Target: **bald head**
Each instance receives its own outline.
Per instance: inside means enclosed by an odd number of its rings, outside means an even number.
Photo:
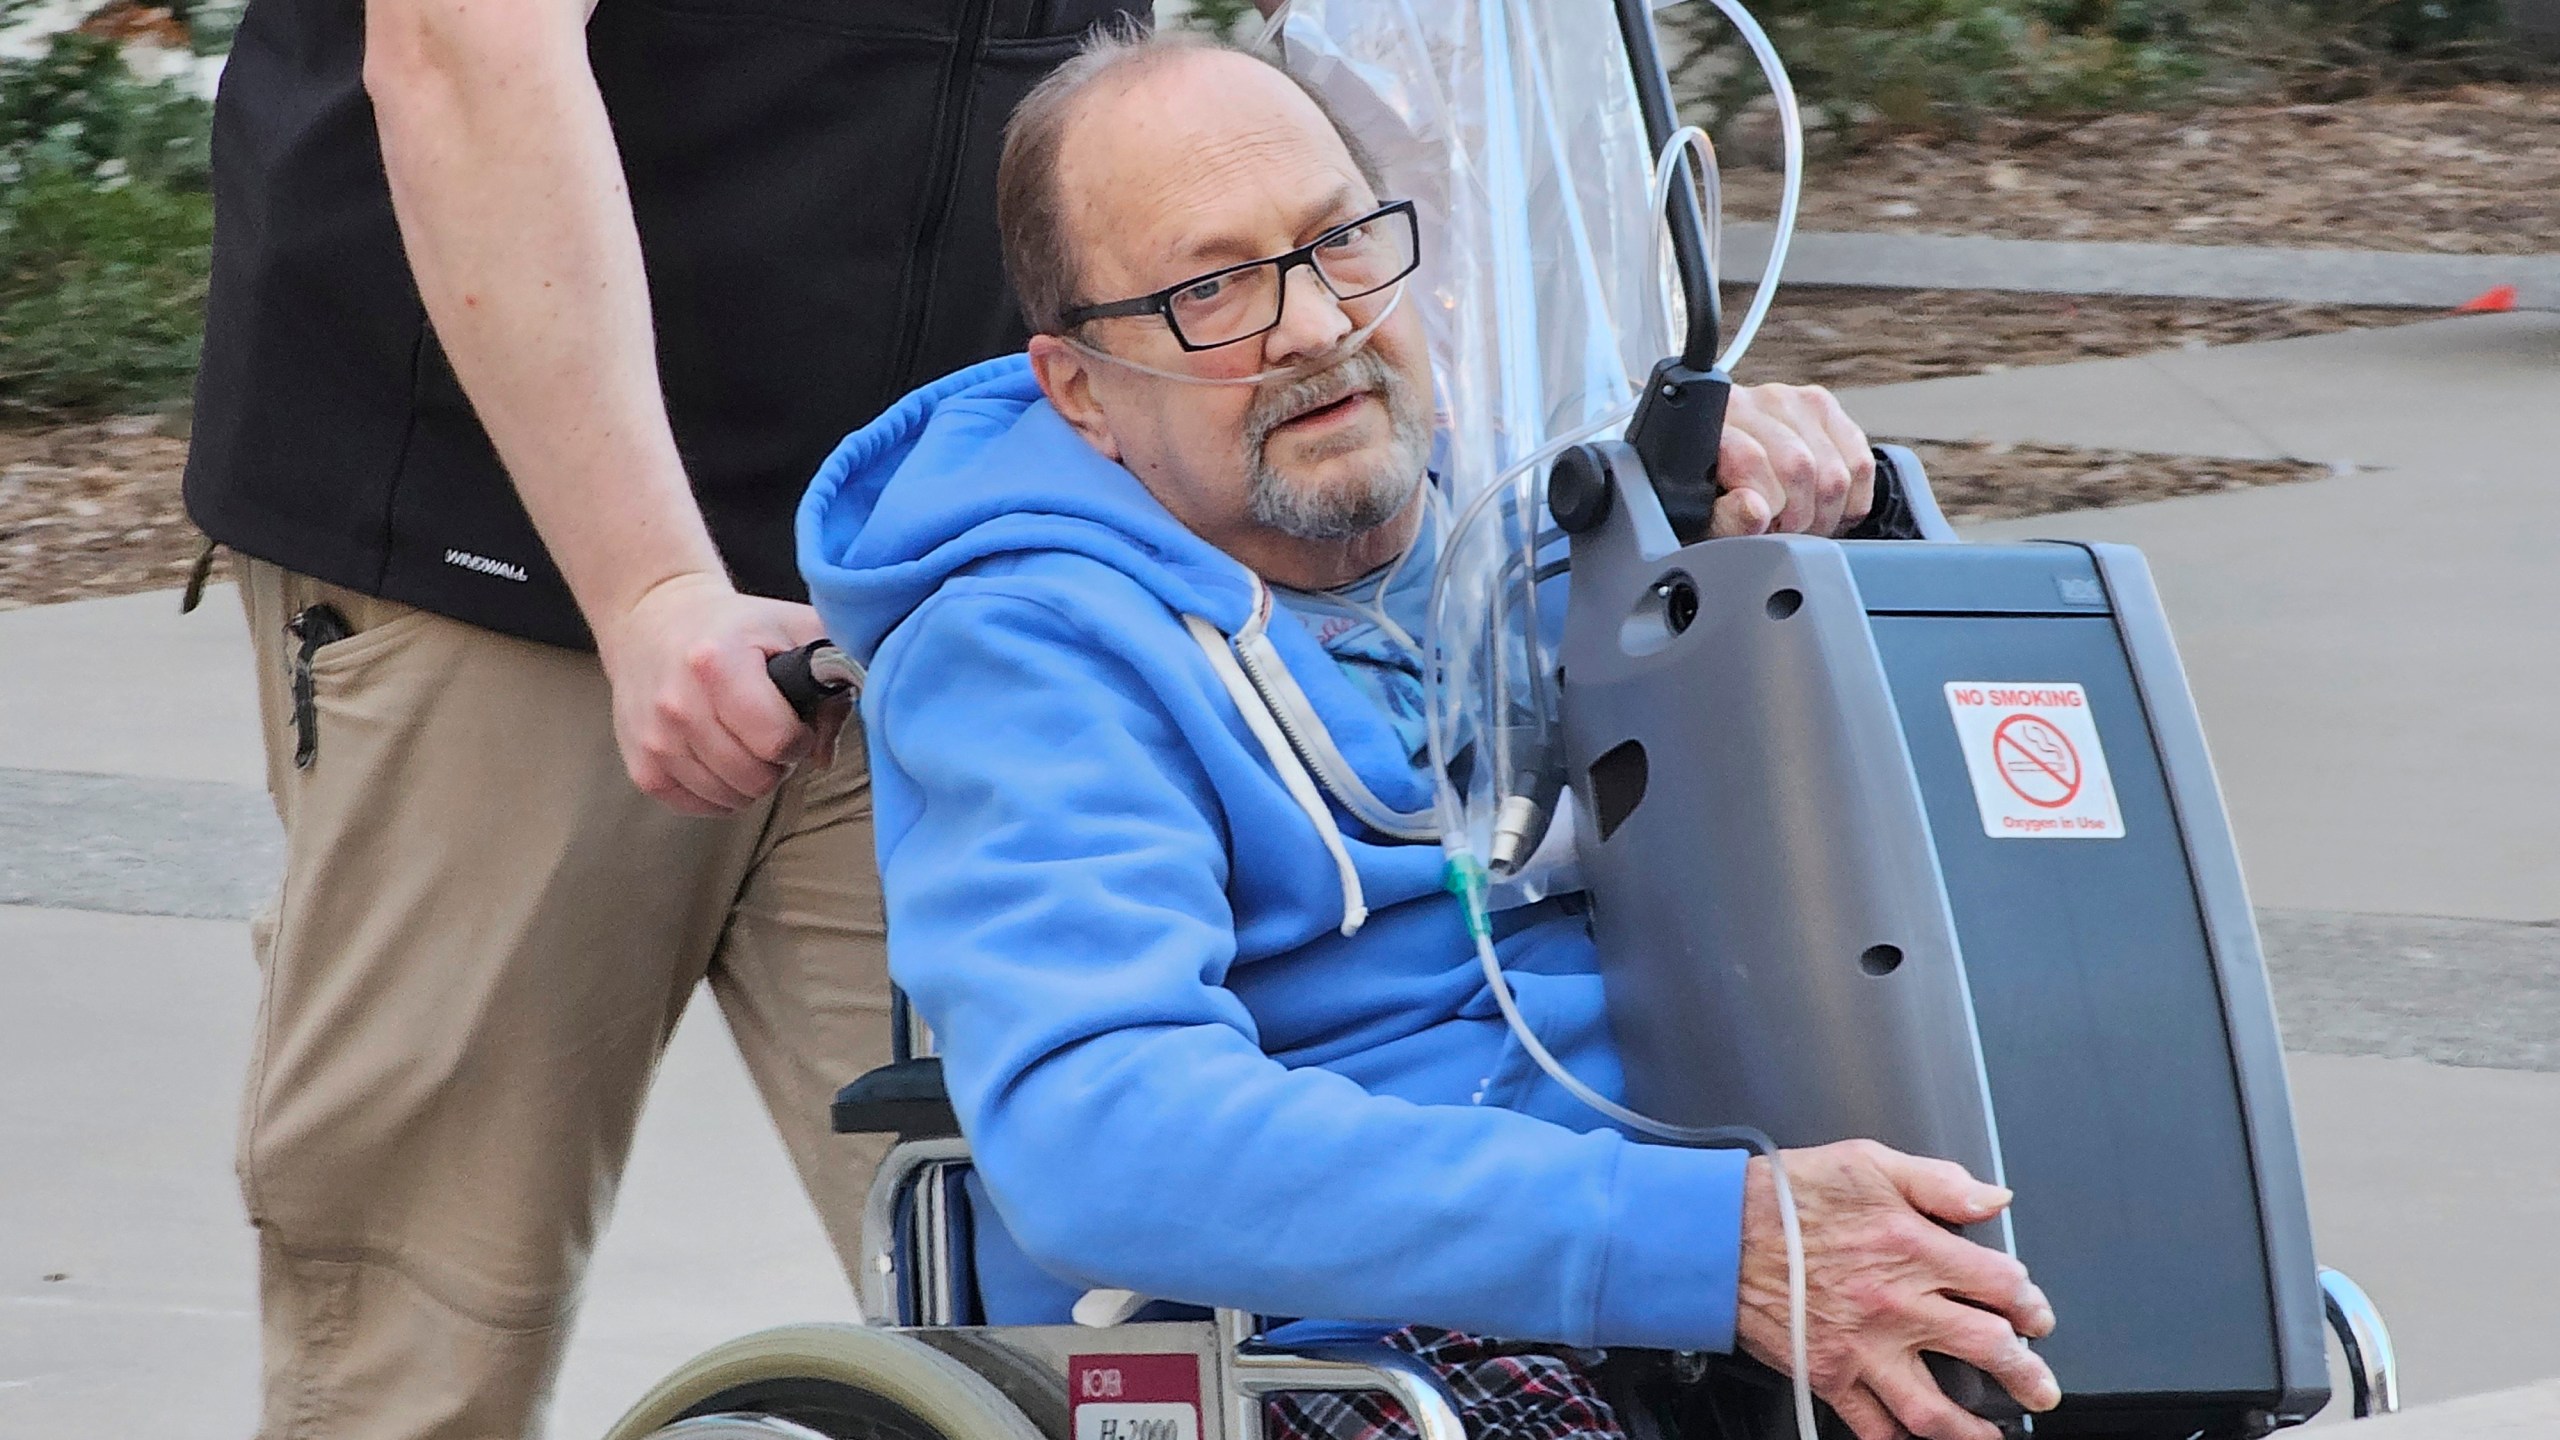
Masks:
[[[1094,249],[1086,238],[1119,227],[1132,211],[1181,201],[1177,193],[1220,171],[1247,168],[1280,145],[1331,149],[1373,191],[1378,183],[1375,163],[1318,94],[1269,61],[1188,31],[1148,33],[1131,28],[1098,31],[1075,58],[1051,73],[1017,108],[1008,125],[998,173],[998,218],[1007,273],[1033,333],[1059,333],[1062,313],[1075,304],[1123,297],[1086,292],[1086,268]]]
[[[1364,160],[1319,100],[1271,63],[1194,37],[1105,37],[1055,74],[1016,111],[1000,168],[999,208],[1009,267],[1034,332],[1026,353],[1046,401],[1091,447],[1122,466],[1191,531],[1279,584],[1331,585],[1373,568],[1411,539],[1430,446],[1430,368],[1419,308],[1397,305],[1416,245],[1409,207],[1385,206]],[[1157,294],[1168,299],[1089,317],[1067,335],[1062,316]]]

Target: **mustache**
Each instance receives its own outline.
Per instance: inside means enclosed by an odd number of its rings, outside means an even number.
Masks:
[[[1359,392],[1374,390],[1392,403],[1402,380],[1374,350],[1365,346],[1323,370],[1259,389],[1244,419],[1244,435],[1249,448],[1258,453],[1274,429],[1296,417]]]

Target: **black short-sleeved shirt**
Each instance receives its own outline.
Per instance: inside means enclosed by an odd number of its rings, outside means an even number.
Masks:
[[[1020,320],[1001,276],[992,181],[1003,125],[1015,103],[1101,19],[1149,8],[1100,0],[600,0],[588,26],[589,54],[619,145],[643,247],[669,415],[703,513],[741,587],[764,596],[802,597],[791,541],[792,514],[807,480],[834,443],[914,385],[1021,343]],[[362,0],[252,0],[240,27],[215,109],[215,259],[185,496],[195,521],[230,547],[336,583],[547,643],[588,645],[586,629],[435,340],[406,267],[362,75]]]

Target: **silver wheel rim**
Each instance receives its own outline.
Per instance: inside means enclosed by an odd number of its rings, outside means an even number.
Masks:
[[[648,1440],[829,1440],[825,1435],[794,1422],[774,1416],[749,1414],[723,1414],[683,1419],[654,1432]]]

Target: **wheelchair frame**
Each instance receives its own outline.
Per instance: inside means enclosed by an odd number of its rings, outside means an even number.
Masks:
[[[1422,1440],[1468,1440],[1453,1399],[1430,1367],[1376,1341],[1286,1347],[1262,1339],[1256,1318],[1239,1310],[1217,1309],[1209,1320],[1029,1326],[965,1324],[959,1278],[970,1266],[958,1248],[969,1243],[969,1229],[953,1211],[970,1154],[942,1088],[939,1059],[916,1052],[930,1043],[900,995],[893,1008],[896,1059],[844,1088],[835,1102],[835,1129],[847,1133],[896,1133],[899,1137],[876,1173],[863,1216],[858,1301],[867,1323],[914,1335],[939,1349],[960,1340],[994,1345],[1067,1385],[1078,1357],[1177,1354],[1197,1357],[1208,1380],[1200,1401],[1200,1440],[1263,1440],[1262,1399],[1283,1391],[1379,1391],[1394,1397],[1416,1421]],[[2339,1270],[2320,1270],[2325,1313],[2345,1355],[2356,1419],[2399,1410],[2397,1360],[2380,1313],[2362,1289]],[[1105,1440],[1077,1426],[1069,1425],[1070,1440]]]
[[[961,1335],[999,1346],[1067,1385],[1078,1357],[1172,1354],[1196,1356],[1207,1379],[1199,1403],[1200,1440],[1263,1440],[1263,1397],[1286,1391],[1386,1392],[1404,1406],[1426,1440],[1468,1440],[1453,1399],[1430,1367],[1379,1342],[1341,1342],[1283,1347],[1262,1338],[1257,1317],[1235,1309],[1215,1309],[1210,1319],[1032,1326],[962,1324],[958,1277],[968,1265],[958,1249],[969,1240],[953,1209],[970,1153],[942,1088],[939,1059],[928,1055],[929,1037],[900,992],[893,997],[893,1061],[844,1087],[831,1116],[838,1133],[896,1133],[898,1139],[875,1172],[864,1210],[856,1297],[866,1323],[914,1334],[930,1345]],[[1073,1426],[1071,1440],[1097,1440]]]

